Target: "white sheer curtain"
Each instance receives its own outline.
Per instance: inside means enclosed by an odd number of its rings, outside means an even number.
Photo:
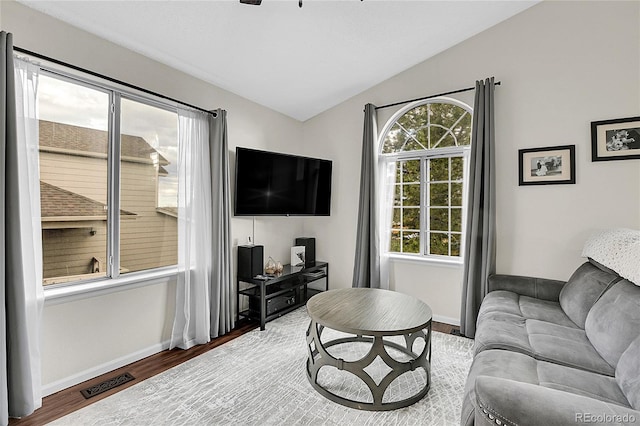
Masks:
[[[389,269],[390,258],[389,254],[391,233],[391,227],[393,212],[395,189],[397,167],[397,163],[395,159],[388,159],[381,155],[378,155],[379,181],[378,188],[380,188],[379,207],[379,223],[380,265],[380,272],[381,288],[388,289],[390,276]]]
[[[37,91],[39,72],[39,67],[16,57],[15,61],[17,120],[18,159],[20,210],[20,231],[22,246],[22,266],[26,307],[25,325],[28,333],[30,364],[32,374],[33,396],[37,408],[41,407],[41,364],[40,353],[41,321],[44,298],[42,283],[43,278],[40,199],[39,150],[39,127],[36,115]]]
[[[3,86],[2,97],[4,113],[2,119],[1,152],[0,157],[3,174],[0,178],[2,198],[2,228],[0,232],[3,256],[0,262],[0,325],[2,329],[0,343],[0,398],[0,423],[8,424],[8,417],[25,417],[42,405],[41,379],[40,331],[43,304],[41,231],[39,177],[38,122],[36,116],[36,102],[39,68],[29,62],[13,57],[12,35],[2,32],[1,37]]]
[[[176,311],[170,346],[184,349],[210,341],[210,298],[212,261],[211,176],[209,141],[209,126],[207,114],[195,111],[178,109],[179,124],[178,165],[178,273]]]

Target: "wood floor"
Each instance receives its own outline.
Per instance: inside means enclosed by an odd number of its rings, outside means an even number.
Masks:
[[[64,416],[109,396],[193,358],[242,335],[258,327],[259,323],[254,322],[242,321],[230,333],[218,338],[207,344],[194,347],[188,350],[177,349],[164,351],[74,386],[43,398],[43,406],[31,415],[22,419],[10,419],[9,426],[40,426]],[[130,373],[135,379],[89,399],[85,399],[80,391],[120,375],[126,372]],[[432,330],[450,334],[455,330],[459,331],[459,327],[442,323],[432,322]]]

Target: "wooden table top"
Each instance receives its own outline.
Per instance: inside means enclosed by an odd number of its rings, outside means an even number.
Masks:
[[[318,323],[332,329],[352,334],[375,335],[401,335],[420,330],[425,328],[432,318],[432,312],[429,306],[415,297],[394,291],[365,288],[351,288],[347,289],[336,289],[323,292],[313,296],[307,303],[307,310],[310,317]]]

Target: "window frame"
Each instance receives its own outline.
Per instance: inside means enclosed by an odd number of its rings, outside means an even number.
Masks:
[[[178,114],[178,104],[146,93],[141,93],[80,71],[64,68],[57,64],[53,66],[46,63],[39,63],[41,74],[51,78],[99,91],[109,95],[108,115],[107,192],[107,258],[106,272],[104,276],[73,281],[44,285],[44,280],[41,284],[44,290],[45,302],[50,301],[54,304],[61,303],[86,297],[92,297],[98,294],[106,294],[125,289],[131,289],[151,284],[165,283],[177,274],[178,270],[177,264],[146,269],[141,271],[129,272],[124,275],[120,274],[120,235],[121,155],[120,131],[121,123],[121,99],[137,102]]]
[[[471,140],[469,145],[387,153],[383,153],[385,139],[390,131],[400,118],[410,111],[418,107],[429,104],[439,104],[443,103],[457,106],[463,109],[471,116],[473,126],[473,109],[464,102],[448,97],[436,97],[410,103],[396,112],[388,119],[379,135],[377,152],[379,164],[383,170],[383,165],[392,162],[396,163],[409,160],[420,160],[420,242],[419,253],[398,252],[390,250],[391,246],[382,248],[390,258],[408,261],[426,262],[444,265],[461,265],[464,261],[464,243],[466,231],[466,223],[468,198],[469,162],[471,147]],[[462,195],[462,200],[460,256],[442,255],[428,253],[429,248],[430,224],[429,209],[427,196],[428,178],[428,167],[424,166],[431,160],[442,158],[455,158],[461,156],[463,160]],[[382,231],[390,234],[394,228],[389,223]],[[451,234],[451,216],[449,213],[449,225],[447,233]],[[393,218],[394,200],[392,202],[390,218]],[[447,182],[451,183],[451,172],[449,172],[449,178]],[[449,202],[448,208],[450,212],[452,207]],[[390,207],[380,206],[382,210]],[[398,184],[394,181],[394,187]],[[385,197],[379,197],[381,201]],[[452,247],[449,246],[449,254]],[[382,181],[381,186],[386,184]]]

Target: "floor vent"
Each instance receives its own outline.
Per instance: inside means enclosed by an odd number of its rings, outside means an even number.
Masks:
[[[110,390],[135,379],[130,373],[124,373],[116,377],[106,380],[105,381],[80,391],[84,398],[88,399],[105,392]]]

